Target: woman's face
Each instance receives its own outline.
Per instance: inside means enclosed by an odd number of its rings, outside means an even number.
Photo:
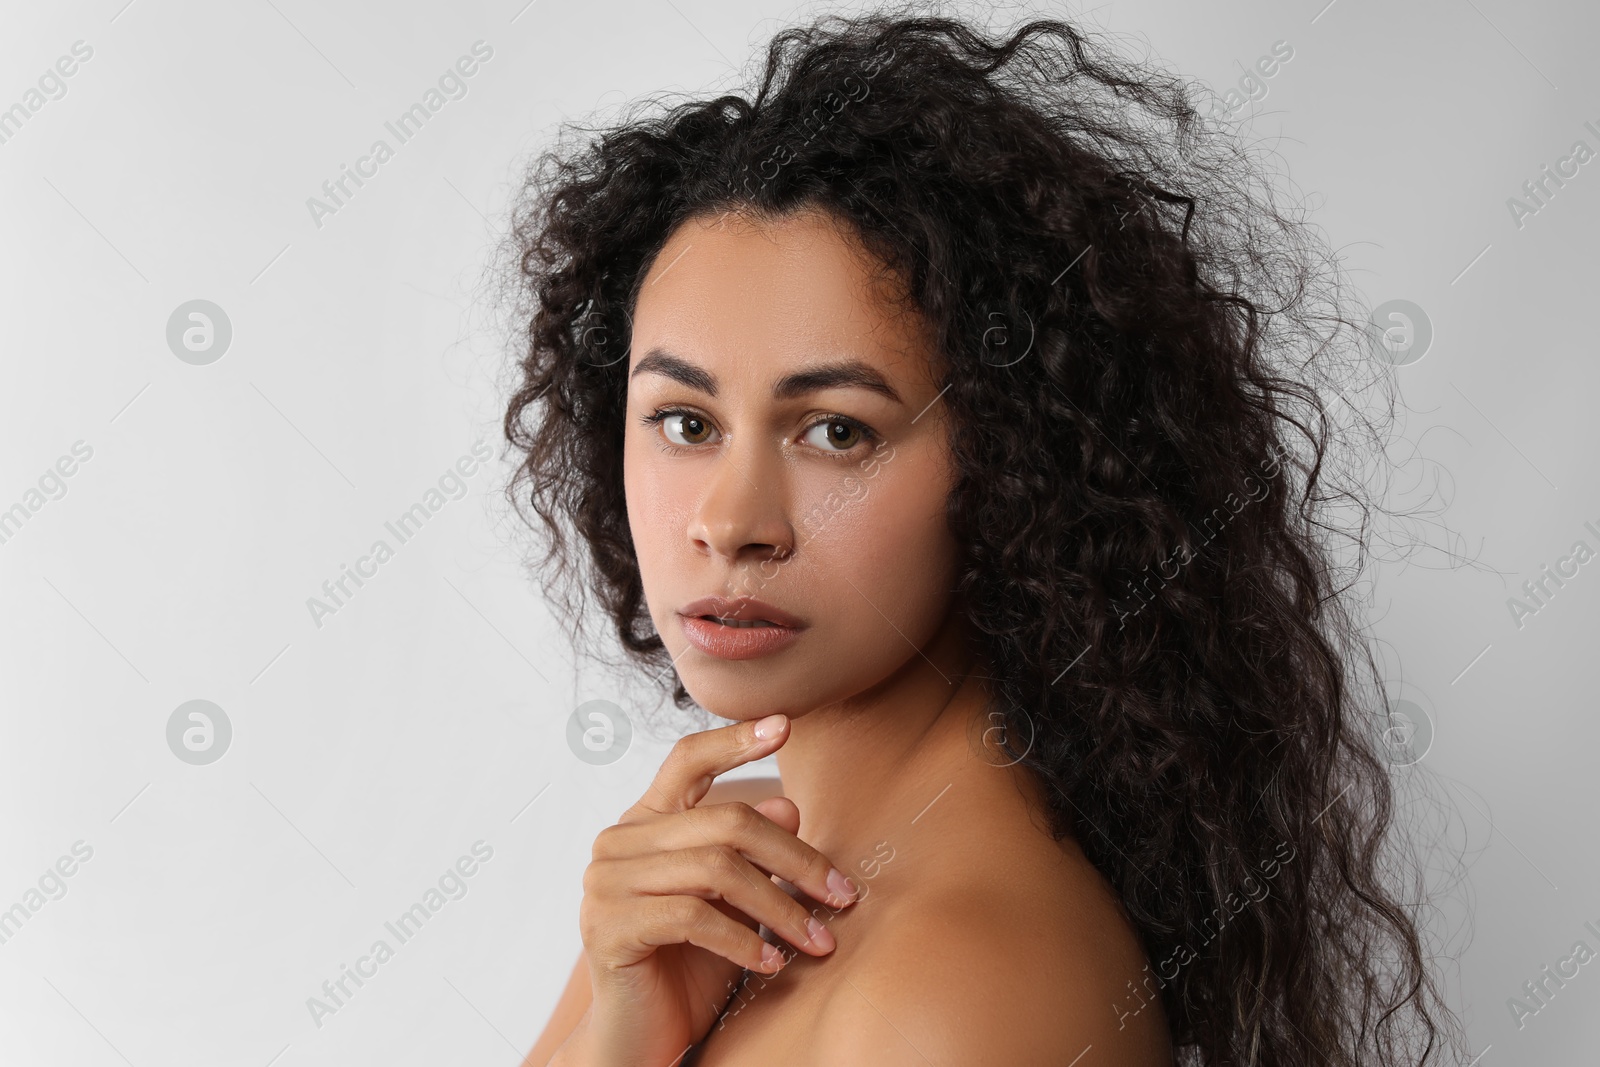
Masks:
[[[689,693],[703,708],[728,719],[748,719],[776,712],[795,715],[861,694],[919,661],[951,609],[957,551],[943,512],[953,482],[944,419],[924,318],[901,310],[875,280],[865,252],[822,212],[807,211],[773,223],[730,215],[689,220],[671,235],[642,284],[632,324],[624,461],[628,515],[651,617]],[[792,628],[728,626],[696,616],[722,613],[746,621],[786,612]],[[694,608],[694,602],[719,595],[733,604]]]

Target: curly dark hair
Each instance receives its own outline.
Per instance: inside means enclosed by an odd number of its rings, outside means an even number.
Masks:
[[[547,593],[579,621],[592,592],[629,657],[667,676],[671,661],[649,618],[625,509],[622,456],[631,314],[641,281],[670,232],[687,219],[732,209],[770,218],[807,207],[828,210],[897,275],[937,338],[957,481],[946,515],[963,552],[958,592],[982,645],[1012,754],[1046,782],[1054,834],[1072,834],[1118,893],[1155,967],[1144,986],[1161,997],[1180,1062],[1209,1065],[1430,1064],[1459,1049],[1458,1031],[1404,885],[1395,804],[1394,770],[1376,743],[1386,710],[1381,674],[1349,599],[1369,529],[1361,479],[1336,448],[1353,427],[1352,376],[1374,366],[1363,314],[1327,247],[1278,206],[1265,157],[1199,104],[1207,89],[1120,54],[1070,23],[1037,18],[997,38],[924,6],[825,19],[775,34],[751,98],[729,94],[630,115],[604,129],[570,127],[529,166],[507,236],[518,331],[517,381],[502,427],[521,463],[506,491],[519,509],[530,504],[549,544],[535,566]],[[1355,505],[1359,528],[1326,521],[1335,507]],[[1346,534],[1357,553],[1344,561],[1326,534]],[[693,704],[679,680],[673,702]]]

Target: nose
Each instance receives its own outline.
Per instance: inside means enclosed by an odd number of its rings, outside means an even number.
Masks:
[[[729,450],[721,452],[698,507],[691,514],[688,535],[696,548],[734,564],[782,560],[794,550],[795,531],[788,518],[782,461],[765,462],[748,450]]]

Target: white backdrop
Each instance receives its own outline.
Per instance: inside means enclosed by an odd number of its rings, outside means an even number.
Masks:
[[[484,266],[523,164],[559,123],[655,90],[720,91],[793,7],[725,0],[316,4],[301,0],[99,0],[0,8],[0,355],[0,536],[0,946],[0,1063],[106,1065],[514,1064],[540,1031],[580,946],[575,912],[592,836],[640,795],[671,739],[643,725],[622,760],[599,767],[576,760],[565,738],[571,711],[590,698],[638,706],[611,675],[573,660],[564,631],[523,570],[499,501],[502,343],[484,312]],[[1425,553],[1384,569],[1373,632],[1390,646],[1397,691],[1428,712],[1435,738],[1423,762],[1459,813],[1473,913],[1470,942],[1451,971],[1481,1064],[1593,1063],[1600,966],[1585,966],[1520,1026],[1505,1002],[1582,940],[1600,950],[1600,864],[1593,825],[1600,564],[1560,563],[1578,539],[1600,551],[1594,323],[1600,167],[1572,147],[1600,151],[1595,9],[1579,2],[1124,0],[1085,17],[1222,91],[1283,41],[1294,54],[1257,87],[1251,129],[1278,148],[1318,223],[1372,302],[1412,301],[1433,325],[1425,357],[1395,370],[1412,414],[1405,429],[1450,499],[1448,534],[1476,568]],[[396,949],[324,1014],[307,1006],[382,938]],[[1520,620],[1507,602],[1546,565],[1577,571]],[[1570,175],[1530,214],[1507,206],[1547,164]],[[388,130],[432,86],[442,98],[420,131]],[[430,918],[397,936],[387,927],[419,902]],[[213,333],[182,338],[198,307]],[[322,190],[360,166],[336,202]],[[1447,910],[1439,936],[1465,937]],[[363,161],[380,137],[393,154]]]

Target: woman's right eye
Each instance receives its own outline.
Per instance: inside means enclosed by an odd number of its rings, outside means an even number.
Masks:
[[[704,444],[713,432],[708,422],[698,416],[684,412],[668,412],[660,415],[663,432],[669,441],[676,445],[688,446]]]

